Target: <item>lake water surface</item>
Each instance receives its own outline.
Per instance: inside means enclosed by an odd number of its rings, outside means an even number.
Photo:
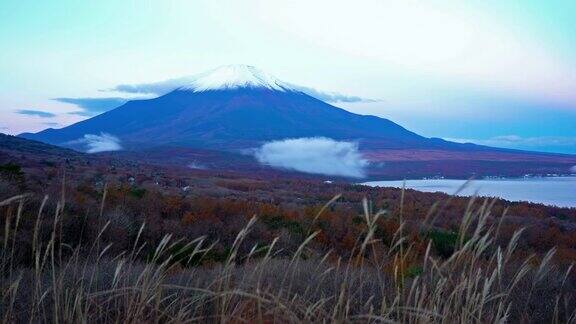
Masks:
[[[553,177],[531,178],[472,180],[463,190],[458,193],[459,196],[471,196],[477,194],[480,196],[497,197],[512,201],[526,201],[564,207],[576,207],[576,176],[568,177]],[[405,187],[425,192],[443,192],[449,194],[455,194],[466,182],[466,180],[436,179],[425,179],[421,180],[405,180]],[[374,186],[403,188],[404,181],[373,181],[364,183],[365,185]]]

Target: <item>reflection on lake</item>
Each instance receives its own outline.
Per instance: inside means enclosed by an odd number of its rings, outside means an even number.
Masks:
[[[576,177],[553,177],[531,178],[507,179],[493,179],[473,180],[457,195],[464,196],[471,196],[477,194],[481,196],[498,197],[512,201],[526,201],[564,207],[576,207]],[[421,180],[405,180],[405,187],[425,192],[442,192],[450,194],[456,193],[466,182],[466,180],[438,179],[425,179]],[[364,183],[365,185],[374,186],[403,188],[404,181],[373,181]]]

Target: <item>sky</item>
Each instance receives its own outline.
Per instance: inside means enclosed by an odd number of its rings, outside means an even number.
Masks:
[[[326,0],[160,1],[45,1],[3,0],[0,5],[0,131],[12,134],[63,127],[120,105],[127,100],[152,95],[126,90],[142,84],[154,85],[170,79],[178,80],[226,64],[248,64],[256,66],[284,81],[304,87],[350,111],[388,118],[424,136],[512,148],[576,154],[576,1],[489,0],[447,1]]]

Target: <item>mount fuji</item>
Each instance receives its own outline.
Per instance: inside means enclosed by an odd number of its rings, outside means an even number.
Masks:
[[[298,87],[278,79],[252,66],[244,65],[231,65],[217,68],[190,78],[186,83],[155,99],[133,100],[102,114],[60,129],[49,129],[36,133],[23,133],[21,137],[78,150],[92,152],[108,149],[122,149],[126,152],[155,152],[156,160],[166,160],[166,148],[207,151],[234,154],[259,147],[270,141],[299,138],[321,137],[357,143],[361,153],[373,162],[382,162],[386,164],[385,172],[393,172],[407,176],[449,175],[463,177],[475,174],[509,174],[519,175],[529,172],[566,172],[576,160],[573,156],[567,156],[517,151],[470,144],[453,143],[440,139],[420,136],[387,119],[374,116],[355,114],[329,104],[300,91]]]
[[[124,148],[138,148],[165,145],[218,149],[240,149],[253,147],[270,140],[303,137],[327,137],[339,140],[359,141],[361,145],[384,148],[427,147],[458,145],[422,137],[386,119],[352,113],[317,99],[298,90],[292,86],[252,66],[242,65],[232,65],[222,67],[197,75],[186,85],[154,99],[130,101],[117,108],[102,114],[61,129],[48,129],[35,134],[25,133],[20,136],[53,144],[82,150],[83,138],[88,135],[109,134],[118,138]]]

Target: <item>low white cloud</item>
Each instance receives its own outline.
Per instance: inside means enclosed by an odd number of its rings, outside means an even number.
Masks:
[[[122,149],[119,138],[107,133],[101,133],[100,135],[90,134],[85,134],[84,137],[74,142],[84,144],[86,147],[86,153],[94,153],[110,151],[118,151]]]
[[[368,161],[364,159],[358,151],[357,143],[338,141],[328,138],[318,137],[316,138],[298,138],[267,142],[255,151],[255,157],[260,163],[272,166],[272,167],[299,171],[309,173],[360,178],[365,176],[365,169],[368,165]]]

